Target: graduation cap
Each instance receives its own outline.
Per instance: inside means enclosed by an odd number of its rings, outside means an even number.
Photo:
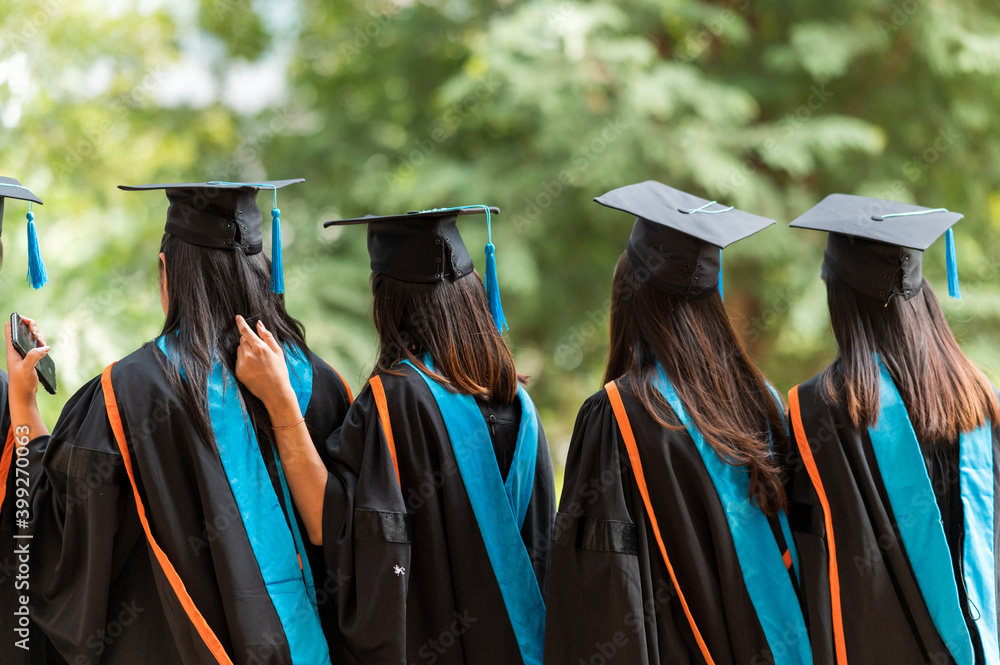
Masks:
[[[830,271],[860,293],[888,302],[896,295],[908,300],[920,291],[922,284],[921,266],[923,253],[940,235],[945,234],[949,293],[953,298],[960,298],[955,251],[953,226],[964,215],[941,208],[930,208],[888,200],[843,194],[832,194],[792,222],[790,226],[829,232],[821,274],[825,278]]]
[[[651,180],[618,188],[594,199],[598,204],[635,215],[636,219],[627,247],[627,253],[634,267],[655,288],[671,295],[687,298],[707,297],[717,286],[722,294],[721,267],[721,250],[731,244],[750,236],[775,223],[772,219],[758,216],[686,193],[659,182]]]
[[[368,215],[364,217],[324,222],[324,227],[344,225],[368,224],[368,247],[372,270],[408,283],[431,283],[456,280],[472,274],[474,267],[471,257],[458,231],[456,220],[462,215],[486,213],[488,240],[485,248],[486,258],[485,286],[490,310],[499,332],[509,329],[503,313],[496,273],[495,248],[491,240],[491,215],[500,215],[500,208],[481,205],[433,209],[386,216]]]
[[[169,202],[165,231],[193,245],[216,249],[239,250],[248,256],[262,252],[262,213],[256,202],[257,193],[263,189],[273,191],[272,222],[271,291],[279,295],[284,292],[280,221],[280,211],[277,206],[277,190],[292,184],[304,182],[303,178],[255,182],[236,182],[212,181],[201,183],[176,183],[133,186],[119,185],[120,189],[127,191],[165,190]]]
[[[39,289],[48,283],[47,272],[41,255],[40,248],[34,223],[34,216],[32,209],[34,203],[43,204],[42,200],[30,189],[20,184],[16,179],[8,177],[0,177],[0,233],[2,233],[2,225],[5,199],[9,198],[28,201],[27,223],[28,243],[28,254],[29,262],[28,267],[27,280],[33,289]]]

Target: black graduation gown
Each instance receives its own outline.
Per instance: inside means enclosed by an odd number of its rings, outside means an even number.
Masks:
[[[337,599],[340,647],[332,654],[335,663],[433,663],[440,665],[521,662],[519,648],[497,583],[436,402],[422,378],[410,366],[400,366],[401,375],[382,375],[399,466],[399,483],[382,429],[371,386],[367,385],[353,405],[341,431],[328,442],[328,454],[335,460],[326,489],[323,524],[326,564],[343,580]],[[548,447],[539,422],[535,476],[531,500],[521,535],[532,561],[540,589],[544,591],[554,510],[553,472]]]
[[[31,441],[34,556],[32,563],[32,611],[35,621],[69,662],[101,663],[198,664],[216,662],[196,632],[154,556],[137,517],[135,501],[108,417],[100,376],[89,382],[68,402],[51,436]],[[190,595],[234,663],[291,663],[286,638],[269,598],[215,446],[201,437],[156,360],[160,350],[152,342],[117,363],[110,374],[151,531],[173,564]],[[313,439],[322,441],[341,423],[349,405],[348,390],[337,374],[315,355],[309,355],[314,369],[312,396],[305,415]],[[260,446],[274,483],[276,472],[269,446]],[[324,576],[320,569],[314,573],[320,587]]]
[[[15,510],[18,478],[15,449],[5,450],[5,444],[9,439],[10,419],[8,400],[8,378],[5,372],[0,371],[0,435],[0,479],[5,489],[4,497],[0,507],[0,663],[20,664],[30,662],[28,651],[17,647],[15,643],[22,639],[14,632],[18,625],[18,618],[14,614],[19,608],[19,598],[24,592],[25,579],[18,580],[19,555],[17,550],[23,545],[13,538],[17,531]],[[27,475],[25,471],[21,476],[21,483],[26,490]],[[9,465],[4,479],[2,467],[5,462]]]
[[[905,551],[877,463],[868,432],[855,430],[844,406],[826,404],[818,388],[818,376],[797,387],[801,429],[805,435],[831,511],[847,659],[853,665],[896,663],[922,663],[945,664],[954,662],[932,620]],[[835,662],[834,630],[832,623],[829,544],[820,497],[809,476],[800,441],[795,438],[789,457],[790,520],[802,567],[802,590],[810,624],[815,662]],[[948,443],[921,447],[942,515],[953,559],[960,565],[963,524],[961,501],[954,501],[958,481],[942,483],[944,474],[955,476],[944,467],[957,463],[958,444]],[[995,498],[1000,496],[1000,432],[995,426],[992,432],[994,455]],[[980,654],[982,647],[974,634],[974,650]],[[959,583],[960,597],[965,605],[964,584]],[[792,422],[795,426],[796,411],[793,407]],[[969,607],[962,608],[968,621]],[[1000,518],[1000,510],[995,511],[995,522]],[[1000,535],[1000,520],[994,532]]]
[[[30,593],[29,579],[22,568],[25,558],[29,567],[34,553],[34,546],[31,541],[14,537],[20,534],[17,524],[18,515],[16,507],[18,488],[25,494],[29,488],[29,467],[23,465],[18,472],[16,448],[9,450],[10,459],[6,478],[4,499],[0,508],[0,637],[0,663],[7,665],[49,664],[61,662],[60,658],[47,648],[47,640],[34,624],[29,613],[26,640],[24,632],[15,633],[15,629],[25,631],[23,615],[25,611],[21,600]],[[0,399],[3,407],[0,413],[0,451],[9,437],[11,425],[8,398],[8,375],[0,370]]]
[[[552,553],[552,570],[548,589],[545,665],[576,665],[596,663],[681,664],[705,662],[660,553],[607,392],[603,389],[583,403],[577,418],[568,455]],[[697,447],[686,431],[662,428],[625,386],[618,386],[635,437],[651,501],[672,564],[695,621],[716,665],[746,665],[771,662],[767,641],[747,590],[724,509]]]

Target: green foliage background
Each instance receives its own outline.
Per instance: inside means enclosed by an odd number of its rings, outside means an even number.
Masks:
[[[126,1],[0,1],[0,174],[17,177],[46,200],[35,212],[53,285],[37,293],[25,286],[24,205],[7,203],[2,280],[7,308],[36,317],[52,345],[63,389],[57,398],[40,397],[50,423],[71,392],[106,365],[154,336],[162,323],[154,268],[165,208],[162,195],[121,193],[121,183],[307,177],[307,184],[281,191],[289,311],[306,323],[309,342],[359,389],[374,359],[365,233],[357,228],[322,231],[324,219],[482,202],[502,207],[493,230],[512,349],[529,375],[557,462],[564,456],[577,408],[600,385],[607,338],[607,306],[612,270],[631,229],[632,219],[593,204],[590,198],[624,184],[652,178],[777,219],[781,223],[725,252],[726,303],[738,329],[774,383],[783,390],[817,372],[833,357],[824,293],[818,274],[823,234],[787,230],[784,224],[831,192],[877,195],[965,212],[956,234],[964,299],[943,304],[963,348],[994,378],[998,376],[1000,177],[1000,13],[992,0],[845,0],[828,4],[802,0],[526,0],[381,0],[328,3],[318,0]],[[942,241],[926,252],[925,275],[944,294],[944,249]],[[481,225],[467,220],[462,229],[475,257],[486,238]]]

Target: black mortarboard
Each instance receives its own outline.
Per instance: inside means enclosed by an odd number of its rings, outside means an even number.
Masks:
[[[272,211],[272,291],[280,294],[284,290],[281,252],[280,211],[277,207],[276,191],[289,185],[304,182],[302,178],[255,182],[251,183],[214,181],[199,183],[177,183],[134,186],[119,185],[120,189],[128,191],[165,190],[169,202],[165,231],[193,245],[217,249],[242,250],[247,256],[262,252],[262,213],[256,202],[257,193],[262,189],[274,191],[274,201]]]
[[[43,204],[42,200],[30,189],[22,185],[14,178],[0,176],[0,233],[2,233],[2,227],[5,199],[9,198],[28,201],[29,205],[27,214],[28,252],[29,262],[28,266],[27,281],[34,289],[38,289],[48,283],[47,272],[40,252],[40,248],[34,223],[34,215],[31,208],[34,203]]]
[[[627,247],[627,253],[634,267],[652,286],[668,294],[690,298],[706,297],[718,286],[721,294],[721,249],[774,224],[774,220],[748,213],[695,196],[655,181],[646,181],[615,189],[593,200],[602,205],[635,215],[636,219]]]
[[[339,225],[368,224],[368,248],[372,270],[408,283],[431,283],[456,280],[472,274],[475,266],[457,228],[456,221],[460,215],[486,213],[489,231],[491,215],[500,215],[499,208],[482,205],[433,209],[386,216],[372,216],[324,222],[324,227]],[[501,333],[506,324],[500,304],[495,265],[495,248],[489,240],[486,247],[487,262],[485,282],[490,309]]]
[[[922,284],[921,264],[923,252],[943,234],[947,234],[947,256],[949,291],[953,297],[960,298],[952,226],[964,216],[943,208],[930,208],[882,199],[833,193],[792,222],[789,226],[829,232],[821,274],[825,277],[829,271],[862,294],[887,302],[897,295],[909,299],[919,292]]]

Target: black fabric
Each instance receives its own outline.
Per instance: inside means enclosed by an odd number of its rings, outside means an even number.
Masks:
[[[5,198],[10,198],[42,204],[42,200],[30,190],[22,188],[20,182],[13,178],[0,176],[0,234],[2,234],[2,228]]]
[[[514,458],[519,430],[521,415],[521,406],[519,398],[510,404],[504,404],[496,400],[487,401],[477,398],[476,401],[489,431],[496,459],[502,477],[505,482]]]
[[[385,274],[405,282],[418,283],[428,283],[455,280],[473,273],[473,262],[456,226],[457,214],[441,218],[426,218],[394,222],[383,222],[368,225],[368,247],[371,260],[371,270]]]
[[[964,557],[965,527],[961,488],[960,446],[947,442],[929,444],[921,443],[921,450],[938,506],[953,565],[953,572],[964,618],[969,629],[978,664],[984,662],[983,645],[974,618],[980,614],[969,606],[968,595],[964,582]]]
[[[433,663],[443,665],[520,662],[520,651],[467,494],[473,490],[463,484],[437,404],[422,378],[410,366],[402,366],[399,375],[382,374],[399,466],[400,488],[380,423],[371,388],[366,387],[354,404],[343,427],[328,443],[326,454],[333,460],[324,503],[324,545],[328,566],[341,583],[336,595],[340,645],[333,655],[334,663]],[[543,594],[546,584],[554,514],[553,474],[548,448],[539,424],[536,469],[532,498],[521,533]],[[405,512],[411,517],[412,545],[361,540],[355,536],[358,510]]]
[[[199,664],[215,662],[188,619],[152,554],[138,520],[135,502],[108,419],[100,376],[89,382],[68,402],[51,435],[31,441],[34,558],[32,610],[38,625],[67,660],[96,664]],[[235,663],[264,662],[290,664],[288,645],[263,582],[213,441],[202,440],[155,358],[161,353],[152,342],[114,365],[112,380],[143,501],[153,533],[175,567],[195,603]],[[313,394],[305,416],[314,440],[322,441],[340,424],[348,409],[347,391],[338,376],[317,357],[310,355],[314,370]],[[275,483],[278,473],[270,455],[263,455]],[[271,433],[258,430],[263,448]],[[313,572],[322,581],[323,567]]]
[[[355,522],[355,537],[360,540],[380,540],[391,543],[410,543],[412,540],[409,516],[405,513],[368,510],[355,510],[354,518]]]
[[[635,523],[638,556],[600,548],[586,549],[561,539],[554,543],[548,593],[545,658],[546,665],[575,665],[598,662],[638,665],[669,663],[695,664],[704,662],[660,553],[606,392],[602,390],[586,401],[579,412],[568,453],[560,513],[587,523]],[[692,613],[717,665],[742,665],[769,662],[769,647],[746,588],[724,508],[696,447],[685,430],[670,430],[657,423],[629,391],[620,386],[620,393],[634,433],[650,495],[664,542]]]
[[[176,183],[135,186],[118,186],[124,191],[144,191],[165,190],[169,203],[165,227],[165,231],[193,245],[217,249],[240,250],[249,256],[262,252],[262,226],[263,216],[256,202],[257,194],[261,189],[270,192],[284,187],[305,181],[301,178],[255,183]]]
[[[922,283],[921,265],[923,252],[938,238],[964,216],[959,213],[928,208],[906,203],[868,197],[832,193],[793,221],[789,226],[829,232],[822,270],[824,278],[830,271],[862,294],[886,302],[897,296],[910,299],[920,291]]]
[[[718,287],[722,248],[751,235],[774,223],[772,220],[703,199],[655,181],[647,181],[618,188],[593,199],[601,205],[633,214],[636,219],[627,247],[627,254],[642,280],[671,295],[687,298],[705,298]]]
[[[626,250],[630,260],[640,276],[648,280],[651,285],[666,293],[687,298],[697,298],[709,296],[718,286],[721,264],[721,248],[703,242],[690,236],[639,218],[636,221]]]
[[[841,194],[832,194],[794,220],[790,226],[834,233],[922,251],[926,249],[949,228],[964,217],[961,213],[935,209],[907,203],[869,197]]]
[[[169,203],[165,231],[191,244],[205,247],[223,249],[239,249],[248,255],[258,254],[262,249],[262,213],[256,203],[257,189],[219,189],[214,190],[166,190]]]
[[[844,406],[825,403],[816,377],[798,387],[802,423],[830,505],[837,555],[847,654],[852,665],[881,665],[885,663],[949,663],[953,662],[933,623],[918,586],[901,540],[867,431],[855,430]],[[834,657],[827,535],[799,530],[794,533],[801,564],[804,598],[809,617],[815,663],[833,663]],[[808,475],[796,439],[788,459],[790,501],[810,506],[822,515],[819,498]],[[995,489],[1000,498],[1000,431],[993,429]],[[961,519],[948,509],[946,527],[953,548]],[[949,501],[942,494],[938,502]]]
[[[826,245],[822,271],[831,270],[837,277],[862,294],[886,302],[899,295],[908,301],[922,289],[922,251],[830,232]]]
[[[617,521],[577,518],[565,513],[557,513],[553,543],[588,550],[638,555],[638,535],[635,523]]]
[[[14,665],[24,665],[47,662],[44,637],[31,622],[28,626],[26,635],[15,633],[15,629],[21,628],[19,617],[14,614],[21,610],[20,597],[28,593],[26,586],[31,581],[19,571],[23,549],[27,546],[29,563],[34,554],[35,544],[30,541],[14,538],[19,532],[17,521],[17,490],[20,485],[22,492],[27,488],[28,475],[25,467],[18,468],[16,450],[12,450],[10,467],[5,486],[5,494],[0,510],[0,663]],[[6,373],[0,371],[0,445],[0,451],[4,447],[11,424],[8,403],[8,379]],[[20,648],[18,641],[30,649]]]
[[[788,519],[790,529],[794,532],[800,532],[821,537],[824,535],[825,526],[823,520],[823,513],[815,506],[810,504],[794,501],[790,501],[786,512]]]
[[[324,226],[365,224],[368,228],[368,247],[372,270],[408,283],[434,283],[447,280],[452,282],[473,273],[473,262],[456,226],[458,216],[481,214],[486,212],[482,206],[458,209],[442,208],[397,215],[363,217],[325,222]],[[500,215],[499,208],[489,207],[490,215]]]

